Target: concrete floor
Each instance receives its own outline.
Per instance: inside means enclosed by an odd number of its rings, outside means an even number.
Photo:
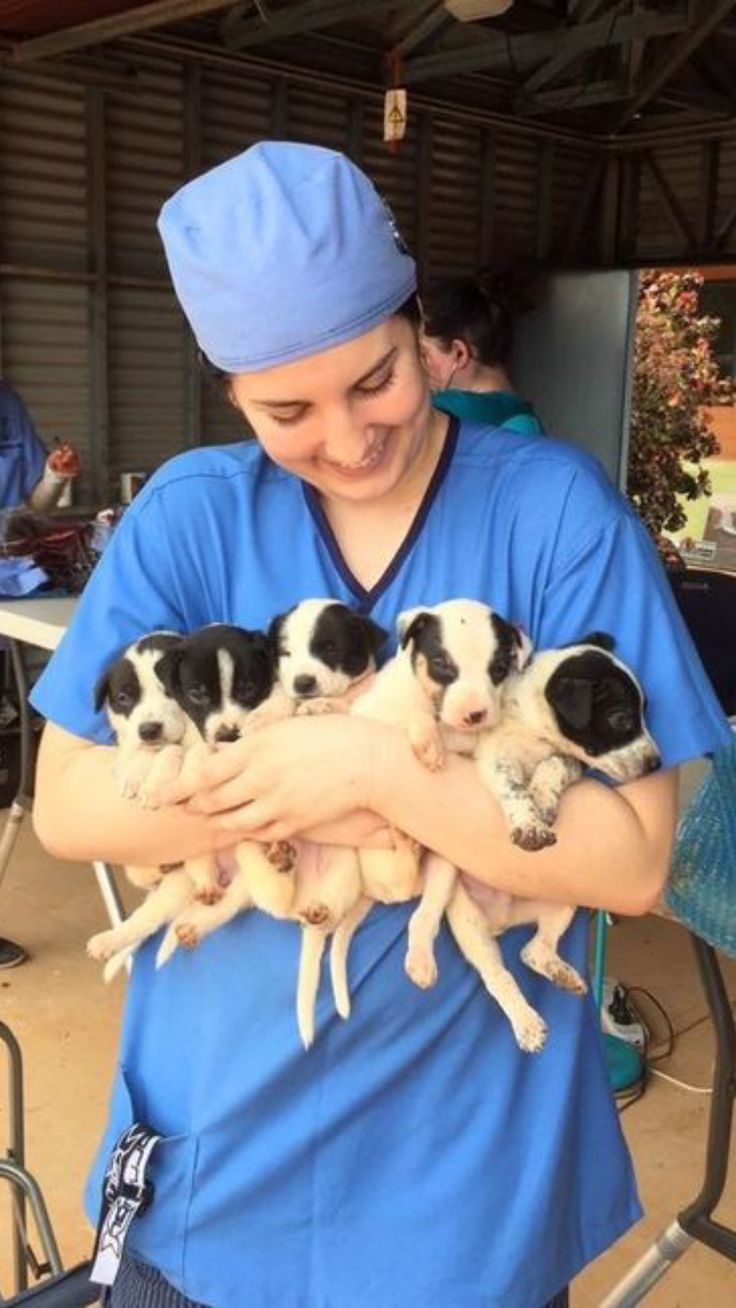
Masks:
[[[22,833],[3,886],[0,933],[23,942],[32,959],[17,969],[0,973],[0,1015],[21,1042],[25,1063],[27,1162],[43,1188],[66,1266],[88,1255],[91,1237],[79,1204],[82,1181],[102,1126],[125,985],[103,986],[98,969],[84,955],[85,938],[105,924],[104,910],[90,867],[55,862],[40,850],[29,828]],[[709,1099],[655,1079],[641,1101],[624,1112],[623,1121],[636,1165],[647,1218],[578,1280],[573,1291],[573,1308],[594,1308],[617,1279],[699,1186]],[[661,1068],[698,1086],[708,1084],[712,1063],[712,1039],[687,937],[678,925],[653,916],[621,922],[611,933],[608,971],[629,984],[647,986],[665,1007],[679,1034],[672,1058]],[[736,1303],[736,1266],[706,1249],[692,1248],[646,1301],[653,1308],[725,1308]],[[12,1286],[7,1186],[0,1187],[0,1292],[8,1294]],[[736,1178],[719,1216],[736,1224]],[[736,999],[736,964],[727,965],[729,991]],[[7,1109],[0,1081],[0,1131],[7,1127]]]

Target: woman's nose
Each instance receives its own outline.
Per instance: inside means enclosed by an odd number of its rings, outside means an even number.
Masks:
[[[366,447],[370,442],[369,434],[364,426],[358,422],[354,414],[349,409],[331,415],[327,418],[323,431],[323,450],[325,457],[332,461],[347,464],[359,463],[366,453]]]

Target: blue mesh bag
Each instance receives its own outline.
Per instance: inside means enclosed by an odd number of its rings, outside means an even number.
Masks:
[[[716,948],[736,957],[736,735],[733,742],[714,755],[712,767],[679,824],[668,886],[665,894],[666,902],[674,914],[694,932]]]

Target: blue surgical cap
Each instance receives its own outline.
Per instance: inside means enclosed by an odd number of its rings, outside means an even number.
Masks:
[[[158,224],[176,293],[203,353],[215,366],[232,373],[263,369],[326,350],[362,334],[390,316],[416,289],[416,269],[389,210],[368,178],[345,155],[312,145],[264,141],[186,184],[163,205]]]

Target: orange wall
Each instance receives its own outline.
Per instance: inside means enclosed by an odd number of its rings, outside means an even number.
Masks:
[[[736,405],[730,406],[724,405],[706,408],[706,412],[720,445],[720,458],[736,459]]]

